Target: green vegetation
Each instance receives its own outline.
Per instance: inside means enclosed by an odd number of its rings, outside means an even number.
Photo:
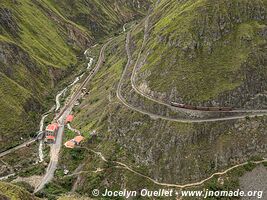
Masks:
[[[34,191],[34,187],[29,184],[29,183],[23,181],[14,183],[16,185],[27,190],[28,192],[33,193]]]
[[[236,98],[234,102],[219,102],[222,104],[237,104],[234,106],[243,106],[244,102],[238,99],[243,97],[231,95],[235,90],[250,81],[251,89],[247,91],[242,87],[242,92],[252,96],[255,93],[253,84],[258,84],[258,80],[266,76],[263,68],[265,61],[261,60],[260,55],[255,52],[263,51],[266,42],[266,38],[262,33],[266,28],[266,21],[264,18],[266,11],[260,12],[261,9],[266,10],[266,0],[257,0],[252,2],[248,0],[228,1],[212,0],[214,1],[200,0],[183,1],[179,2],[173,0],[171,1],[162,1],[155,9],[150,19],[149,23],[151,28],[143,54],[145,55],[149,52],[146,62],[139,73],[140,83],[145,80],[151,90],[167,94],[172,99],[174,94],[185,102],[194,103],[203,103],[211,100],[218,99],[221,95],[225,95],[231,93],[229,96]],[[252,80],[247,76],[252,76],[251,72],[256,77]],[[252,66],[258,68],[254,71],[250,70]],[[263,91],[265,86],[257,90],[257,92]],[[146,76],[142,75],[150,74]]]
[[[5,75],[0,72],[0,113],[2,113],[2,119],[0,124],[1,134],[2,137],[8,139],[9,135],[8,134],[12,131],[18,133],[25,133],[15,136],[17,140],[21,137],[27,137],[26,131],[30,131],[34,129],[29,129],[30,126],[35,126],[31,121],[35,118],[31,119],[29,115],[23,123],[20,118],[27,115],[23,107],[28,100],[29,100],[30,96],[29,92],[12,80]],[[16,145],[15,140],[11,140],[9,144],[11,146]],[[0,143],[0,148],[2,149],[4,144]],[[28,121],[29,125],[24,123]]]
[[[235,191],[240,188],[239,179],[241,176],[245,175],[245,173],[249,172],[256,168],[259,165],[255,165],[250,163],[248,164],[237,168],[233,170],[222,176],[216,176],[202,185],[191,189],[199,191],[204,191],[202,190],[209,191]],[[217,200],[215,199],[221,200],[240,199],[236,197],[207,197],[206,199],[213,200]],[[184,198],[190,200],[193,198],[187,197],[189,198]]]
[[[72,131],[66,128],[64,132],[64,139],[63,143],[67,142],[68,140],[73,139],[76,135],[77,134]]]
[[[66,196],[62,196],[57,200],[93,200],[90,198],[88,198],[76,195],[68,195]]]
[[[105,64],[96,75],[95,77],[86,88],[90,88],[90,98],[85,99],[85,102],[82,102],[82,106],[83,104],[87,105],[85,109],[80,110],[79,114],[75,122],[74,127],[78,128],[78,129],[82,128],[82,133],[90,133],[95,129],[97,130],[101,128],[101,126],[105,126],[104,122],[109,112],[108,106],[109,104],[108,96],[111,94],[113,100],[116,84],[118,82],[123,69],[127,61],[125,56],[124,49],[124,44],[125,40],[124,35],[116,39],[115,45],[108,46],[108,48],[105,54],[108,59]],[[119,48],[114,55],[113,50],[119,47]],[[106,83],[102,84],[104,79]]]
[[[152,118],[126,108],[116,97],[116,89],[123,70],[127,61],[127,56],[125,52],[125,34],[119,36],[112,41],[105,52],[105,62],[88,86],[89,94],[81,101],[81,105],[75,109],[73,126],[79,129],[86,137],[81,148],[69,149],[63,147],[60,153],[60,161],[53,182],[47,185],[37,196],[55,200],[60,195],[68,193],[79,176],[78,187],[76,192],[82,195],[91,196],[92,189],[99,188],[107,188],[112,190],[125,189],[138,190],[142,188],[156,189],[162,188],[145,178],[116,165],[115,161],[123,162],[133,169],[162,183],[173,183],[180,184],[202,180],[214,173],[225,169],[242,160],[261,160],[262,147],[266,144],[266,126],[267,118],[261,117],[248,120],[237,120],[197,124],[189,123],[178,123]],[[189,98],[195,101],[202,101],[217,97],[221,92],[231,90],[243,83],[242,75],[235,77],[236,73],[242,69],[241,65],[250,55],[250,47],[257,48],[264,43],[262,39],[257,33],[263,26],[260,20],[246,20],[241,24],[235,24],[229,28],[229,33],[222,33],[218,39],[211,37],[217,30],[209,23],[202,25],[203,19],[212,20],[214,12],[219,11],[206,1],[202,0],[194,1],[169,1],[163,0],[155,9],[151,18],[152,29],[143,55],[147,55],[146,51],[150,52],[146,63],[141,72],[151,70],[153,74],[148,79],[153,87],[159,87],[164,93],[172,83],[185,98]],[[96,31],[102,37],[115,30],[117,26],[121,26],[124,20],[117,22],[121,15],[113,14],[119,10],[115,3],[110,0],[104,2],[93,0],[95,8],[88,3],[89,10],[83,3],[89,1],[61,1],[43,0],[40,8],[41,12],[47,12],[60,21],[58,30],[65,30],[62,23],[73,28],[81,33],[96,37]],[[58,73],[63,73],[59,68],[57,58],[60,52],[56,52],[55,56],[45,62],[41,51],[32,52],[31,48],[38,48],[39,44],[29,44],[19,43],[21,50],[29,53],[35,63],[34,67],[42,66],[39,72],[44,75],[38,78],[40,88],[47,86],[43,91],[53,88],[52,84],[48,87],[45,83],[49,73],[62,78]],[[226,179],[225,184],[221,186],[215,178],[205,184],[210,190],[238,187],[237,177],[252,169],[256,166],[252,162],[234,172],[233,179]],[[137,26],[133,33],[133,58],[136,59],[142,40],[143,35],[141,26]],[[32,90],[23,85],[27,76],[23,76],[18,94],[22,94],[21,105],[35,94]],[[4,29],[4,35],[0,40],[14,44],[8,40],[30,40],[21,36],[8,37]],[[203,25],[207,31],[200,40],[196,40],[198,28]],[[27,176],[41,172],[34,168],[29,168],[21,174]],[[76,44],[67,45],[70,50],[69,55],[76,55],[77,48]],[[92,149],[102,153],[108,162],[104,162],[100,157],[87,149]],[[69,170],[69,175],[77,171],[82,171],[81,175],[64,176],[64,169]],[[73,137],[72,131],[65,131],[65,140]],[[132,13],[122,5],[122,15]],[[181,82],[180,73],[191,78]],[[200,49],[194,49],[194,41],[199,41]],[[67,39],[66,32],[55,39]],[[35,98],[42,103],[42,94],[37,94]],[[96,28],[85,33],[87,26],[94,27]],[[31,1],[32,6],[40,6],[36,1]],[[213,89],[205,92],[205,88],[211,85]],[[41,49],[51,48],[48,45],[41,45]],[[127,98],[132,98],[133,94],[129,91]],[[96,135],[87,135],[96,129]],[[193,93],[182,92],[191,88]],[[72,71],[76,68],[71,66],[67,70]],[[96,14],[95,9],[104,8]],[[176,36],[181,37],[181,41],[176,41]],[[224,2],[218,5],[220,11]],[[84,24],[90,18],[89,25]],[[52,21],[48,26],[56,25]],[[219,67],[213,69],[214,63]],[[90,9],[94,10],[94,14],[90,13]],[[108,26],[106,20],[112,22]],[[245,40],[249,41],[249,45],[245,44]],[[230,43],[225,45],[222,40]],[[180,47],[174,47],[178,42]],[[68,61],[73,62],[71,56]],[[206,80],[211,77],[210,83]],[[40,35],[42,43],[44,38]],[[148,107],[150,102],[145,102]],[[174,83],[169,82],[173,79]],[[25,4],[26,0],[21,5]]]
[[[36,196],[40,197],[41,198],[46,198],[50,200],[55,200],[60,196],[69,192],[70,192],[73,184],[73,177],[62,177],[61,175],[61,178],[53,182],[47,184],[44,189],[37,193]],[[59,175],[58,172],[57,170],[57,175]]]
[[[115,1],[95,1],[91,4],[84,1],[52,1],[48,0],[36,1],[27,0],[15,1],[3,0],[0,4],[0,78],[1,85],[0,87],[1,99],[0,113],[2,118],[0,123],[1,133],[0,147],[2,151],[21,143],[20,137],[27,138],[31,135],[35,135],[40,118],[42,113],[48,110],[53,102],[57,91],[69,82],[74,76],[85,68],[83,54],[84,50],[105,37],[111,34],[126,22],[142,16],[147,7],[147,1],[142,2],[140,11],[135,4],[114,4]],[[13,142],[6,142],[8,138],[14,136]]]
[[[97,0],[87,1],[79,0],[71,2],[67,0],[58,1],[50,0],[45,0],[51,7],[55,7],[60,13],[81,26],[86,28],[96,38],[102,40],[104,36],[110,35],[111,32],[117,34],[122,31],[122,25],[127,22],[144,15],[148,7],[151,2],[150,0],[142,1],[140,8],[138,8],[137,2],[121,1],[107,0],[103,1]]]
[[[222,171],[232,165],[229,157],[224,155],[230,154],[235,157],[237,152],[247,151],[247,145],[251,142],[251,137],[256,138],[257,143],[263,144],[264,138],[264,125],[267,118],[253,118],[248,122],[244,120],[208,123],[192,124],[170,122],[163,120],[154,120],[146,116],[131,110],[122,105],[118,100],[116,96],[117,85],[127,58],[124,52],[125,44],[125,37],[120,36],[113,41],[108,47],[105,53],[106,58],[105,63],[92,81],[88,86],[90,89],[90,95],[81,102],[81,110],[75,114],[74,126],[80,128],[83,133],[97,130],[97,135],[87,140],[84,144],[87,148],[93,149],[101,152],[109,162],[105,163],[97,156],[92,153],[85,155],[83,170],[87,172],[80,175],[80,182],[87,183],[82,185],[78,188],[77,192],[83,195],[91,195],[90,192],[95,187],[114,189],[118,188],[123,181],[125,184],[123,188],[138,189],[136,186],[141,183],[144,183],[144,187],[157,188],[156,186],[146,179],[132,173],[114,168],[114,163],[110,162],[118,160],[127,164],[137,171],[154,178],[161,182],[178,184],[192,182],[203,179],[215,172]],[[222,187],[233,188],[239,186],[236,179],[227,183]],[[104,169],[103,172],[97,174],[91,173],[98,168]],[[251,170],[254,166],[253,164],[246,166],[247,170]],[[137,37],[134,33],[134,40],[140,39],[141,33]],[[248,128],[253,124],[259,128],[253,129]],[[251,160],[259,159],[259,156],[252,156]],[[68,162],[65,162],[64,159],[62,165],[72,165]],[[126,95],[131,96],[131,92]],[[107,181],[109,185],[104,185]],[[211,182],[209,187],[213,187]],[[136,51],[133,56],[136,57]]]
[[[45,99],[54,92],[52,89],[55,83],[59,81],[61,69],[69,69],[69,65],[74,65],[77,61],[76,57],[78,48],[72,46],[67,42],[68,38],[63,27],[48,16],[48,13],[44,12],[37,4],[27,0],[23,0],[18,3],[7,1],[1,1],[0,18],[1,23],[0,30],[1,37],[0,44],[2,55],[0,60],[1,66],[0,72],[1,76],[1,101],[0,112],[3,117],[0,123],[2,137],[6,139],[0,142],[1,151],[21,143],[20,136],[27,140],[29,135],[35,135],[39,122],[41,113],[48,108],[48,103]],[[9,136],[14,136],[13,142],[6,142]],[[80,51],[86,47],[79,46]]]
[[[64,193],[65,191],[65,193],[68,191],[54,183],[50,183],[46,185],[42,192],[38,192],[36,195],[41,198],[46,198],[50,200],[56,200],[58,195]]]
[[[24,199],[31,200],[37,200],[40,199],[36,197],[28,192],[24,189],[18,186],[8,183],[0,182],[0,198],[14,200],[26,200]]]
[[[59,29],[60,27],[43,12],[36,4],[31,2],[27,0],[23,0],[18,4],[6,1],[10,3],[3,3],[6,8],[11,9],[11,11],[15,17],[16,21],[18,21],[20,30],[20,44],[27,50],[30,55],[34,57],[42,63],[43,62],[44,64],[64,68],[72,63],[76,63],[76,57],[73,51],[70,46],[66,43],[66,39],[67,39]]]
[[[18,173],[19,176],[24,177],[29,177],[35,175],[43,175],[45,173],[45,169],[46,169],[44,165],[42,164],[37,164],[39,165],[34,165],[23,170]]]

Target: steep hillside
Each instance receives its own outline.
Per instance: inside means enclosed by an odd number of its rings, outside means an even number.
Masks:
[[[17,142],[22,133],[30,127],[34,130],[34,119],[38,119],[36,113],[44,107],[49,92],[55,90],[56,85],[65,81],[66,74],[77,72],[78,55],[87,47],[98,42],[102,44],[108,37],[114,36],[101,56],[103,63],[95,75],[86,86],[89,95],[85,95],[73,108],[74,120],[70,125],[74,128],[80,130],[85,139],[80,146],[73,149],[63,147],[60,151],[59,160],[53,180],[35,194],[41,198],[56,199],[95,198],[92,193],[93,189],[99,189],[102,193],[105,189],[116,190],[139,190],[145,188],[152,190],[173,188],[168,184],[175,184],[178,191],[185,184],[194,183],[198,186],[187,189],[234,190],[240,188],[239,177],[250,171],[266,157],[267,147],[267,116],[248,117],[223,121],[210,121],[195,123],[158,117],[145,110],[154,111],[159,115],[171,116],[174,109],[168,107],[167,112],[158,104],[135,92],[132,86],[131,77],[135,64],[138,70],[136,81],[138,87],[156,98],[193,104],[220,105],[242,107],[264,107],[267,101],[264,95],[266,88],[266,0],[186,0],[171,0],[151,1],[156,3],[154,8],[149,10],[149,15],[135,24],[134,20],[144,15],[150,1],[103,0],[61,0],[13,0],[14,5],[7,1],[1,4],[4,15],[0,15],[1,25],[1,40],[4,46],[0,51],[1,71],[0,90],[3,94],[0,101],[0,112],[6,118],[2,123],[3,130],[1,148],[6,148],[12,143],[4,144],[8,135],[15,135],[14,124],[18,130],[14,141]],[[63,143],[77,135],[72,130],[64,130]],[[88,50],[96,58],[101,44]],[[46,162],[32,166],[38,171],[42,171]],[[220,176],[211,175],[226,170],[234,166],[237,167]],[[127,27],[128,34],[122,33],[122,25],[131,21]],[[29,158],[24,169],[26,174],[32,169],[27,167]],[[196,184],[208,178],[212,177],[203,184]],[[144,197],[137,196],[138,199],[156,199]],[[54,39],[59,41],[53,46]],[[53,166],[55,161],[51,159]]]
[[[166,102],[173,101],[190,104],[198,104],[214,106],[218,105],[229,106],[240,108],[246,107],[253,108],[267,107],[266,102],[266,93],[267,87],[266,83],[267,73],[266,69],[267,13],[267,0],[258,0],[254,1],[246,0],[231,1],[227,0],[211,0],[167,1],[163,0],[157,5],[148,21],[147,39],[145,42],[141,59],[138,64],[139,72],[136,78],[140,89],[156,98],[163,98]]]
[[[122,25],[127,22],[134,19],[139,18],[145,14],[150,4],[151,0],[144,1],[132,0],[108,0],[104,1],[94,0],[91,1],[87,0],[81,0],[73,1],[67,0],[59,1],[51,0],[47,0],[50,4],[56,7],[63,15],[68,17],[69,19],[86,28],[97,38],[101,38],[111,32],[115,32],[122,31]]]
[[[64,77],[77,72],[81,67],[81,63],[83,51],[98,41],[100,31],[104,38],[118,27],[122,27],[125,22],[141,16],[146,7],[147,3],[145,0],[140,6],[140,12],[136,12],[139,6],[125,5],[117,5],[115,10],[112,4],[106,4],[106,1],[98,1],[93,4],[97,7],[90,6],[87,8],[79,6],[83,1],[79,2],[75,8],[76,13],[81,13],[85,12],[90,16],[95,16],[93,21],[100,27],[96,29],[93,25],[84,26],[74,16],[69,16],[68,12],[61,12],[63,6],[70,9],[73,4],[71,2],[57,1],[55,2],[46,0],[40,1],[32,0],[13,1],[5,0],[0,2],[0,67],[1,83],[0,90],[2,95],[0,108],[2,119],[0,123],[1,132],[0,139],[0,146],[2,151],[19,143],[21,137],[25,138],[36,131],[41,112],[44,112],[46,106],[51,100],[51,96],[55,95],[55,88],[64,81]],[[7,144],[6,142],[10,136],[14,136],[13,140]],[[106,12],[110,10],[110,14],[102,18]],[[91,30],[97,30],[95,33]],[[125,14],[129,12],[129,16]]]
[[[109,45],[106,54],[106,61],[92,82],[87,86],[90,92],[89,96],[83,100],[80,106],[76,109],[75,118],[73,126],[80,130],[87,139],[83,144],[81,149],[64,149],[61,155],[61,161],[55,181],[45,193],[49,195],[49,191],[58,191],[59,187],[63,194],[71,189],[82,195],[91,195],[92,190],[96,188],[107,188],[111,190],[125,189],[132,190],[138,190],[142,188],[156,189],[165,187],[155,184],[150,180],[121,167],[115,167],[117,162],[124,163],[132,169],[161,183],[169,183],[182,184],[195,182],[205,179],[213,173],[254,158],[260,158],[266,155],[266,117],[222,122],[191,124],[193,123],[180,123],[157,119],[153,119],[124,106],[118,99],[116,95],[116,89],[127,60],[125,53],[125,36],[120,36]],[[231,189],[239,187],[235,179],[231,179],[227,176],[223,188]],[[70,176],[64,176],[62,172],[66,168],[77,175]],[[108,162],[104,162],[94,151],[101,152]],[[136,51],[142,42],[138,42],[141,37],[135,37]],[[207,185],[214,188],[213,184],[217,183],[217,178],[211,180]],[[97,134],[91,134],[95,129]],[[131,96],[128,92],[126,95]]]
[[[1,114],[3,118],[0,123],[1,131],[0,145],[2,150],[7,147],[16,145],[21,137],[25,138],[34,133],[38,125],[37,121],[40,115],[44,110],[44,106],[47,102],[46,97],[51,94],[51,90],[60,79],[63,74],[63,70],[73,70],[72,66],[77,63],[76,53],[86,48],[90,43],[90,37],[86,32],[67,22],[59,17],[60,21],[56,21],[33,2],[24,0],[19,2],[1,1],[0,18],[0,57],[1,87],[2,94]],[[13,142],[6,143],[9,137],[15,136]],[[71,34],[72,31],[77,34]]]
[[[36,200],[40,199],[36,197],[28,192],[24,189],[19,187],[12,184],[1,182],[0,183],[0,199],[3,200]]]

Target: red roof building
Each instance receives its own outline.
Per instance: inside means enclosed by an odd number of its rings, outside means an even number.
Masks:
[[[73,115],[68,115],[66,119],[66,123],[69,123],[73,121],[74,117]]]
[[[73,139],[76,144],[80,144],[81,142],[82,140],[83,142],[84,138],[83,136],[77,136]]]
[[[52,143],[55,142],[56,138],[56,136],[59,126],[57,123],[55,123],[48,125],[46,128],[45,132],[45,136],[46,142],[50,143],[51,141]]]
[[[57,123],[53,123],[53,124],[48,125],[46,129],[46,131],[50,131],[53,132],[57,130],[58,128],[58,124]]]
[[[67,141],[64,145],[68,148],[74,149],[73,148],[75,147],[75,143],[71,140],[69,141]]]
[[[55,136],[49,135],[45,137],[47,138],[45,139],[50,140],[55,140]]]

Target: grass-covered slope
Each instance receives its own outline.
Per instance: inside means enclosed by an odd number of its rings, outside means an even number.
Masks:
[[[167,1],[163,0],[155,8],[150,18],[149,25],[148,39],[143,54],[147,56],[144,64],[139,72],[139,85],[144,87],[148,86],[151,91],[157,92],[158,96],[166,95],[168,100],[174,100],[187,103],[205,103],[211,105],[231,105],[237,107],[241,107],[248,106],[253,107],[257,103],[249,102],[254,98],[258,100],[257,94],[263,93],[267,88],[266,82],[267,74],[266,67],[267,13],[267,0],[238,0],[234,1],[228,0],[211,0]],[[263,104],[260,100],[258,104]]]
[[[7,183],[1,182],[0,183],[0,199],[3,200],[36,200],[40,199],[36,197],[28,192],[24,189],[15,185]]]
[[[125,36],[121,36],[112,41],[105,51],[105,62],[87,87],[90,94],[83,99],[79,108],[75,108],[75,117],[72,126],[80,130],[86,138],[81,149],[62,149],[59,167],[55,177],[54,185],[50,185],[49,190],[45,190],[45,194],[49,196],[51,191],[65,193],[71,189],[75,189],[78,194],[91,196],[92,189],[98,188],[103,192],[104,188],[115,190],[125,189],[130,190],[138,190],[142,188],[148,188],[152,190],[164,187],[157,185],[145,178],[137,175],[122,168],[115,168],[113,161],[118,161],[124,163],[139,172],[163,183],[185,183],[194,182],[205,179],[214,172],[222,171],[235,164],[244,162],[253,158],[261,158],[266,150],[266,117],[222,122],[204,123],[199,124],[170,122],[166,120],[154,119],[125,107],[116,96],[116,91],[119,80],[128,58],[125,53]],[[237,187],[236,182],[229,188],[230,178],[226,177],[224,185],[219,186],[230,190]],[[85,148],[91,149],[102,153],[109,162],[103,162],[100,157]],[[71,174],[77,171],[77,175],[70,177],[62,175],[65,168],[69,169]],[[211,188],[218,184],[216,176],[211,183]],[[123,96],[133,96],[130,92]],[[90,134],[96,129],[96,135]],[[96,173],[96,169],[104,170]],[[133,42],[140,38],[134,37]]]
[[[96,38],[100,37],[99,33],[102,33],[102,37],[106,36],[119,25],[122,30],[122,26],[126,21],[142,15],[142,11],[144,11],[144,3],[140,4],[140,12],[135,12],[136,8],[130,5],[120,4],[115,7],[119,10],[114,11],[114,5],[105,1],[96,1],[89,4],[84,1],[71,1],[27,0],[15,1],[4,0],[0,2],[0,83],[1,99],[0,112],[2,119],[0,123],[1,132],[0,137],[0,152],[21,142],[19,138],[33,134],[37,130],[38,122],[47,102],[47,97],[51,98],[56,93],[55,89],[60,81],[64,81],[64,77],[71,74],[74,75],[77,68],[77,63],[84,58],[79,58],[85,49],[98,42]],[[68,11],[72,8],[73,4],[77,5],[72,9],[77,13],[85,13],[89,16],[84,19],[78,14],[76,17]],[[90,23],[91,18],[97,27]],[[124,13],[132,14],[131,17]],[[83,19],[84,24],[79,22]],[[8,139],[14,137],[12,141]]]
[[[76,63],[76,57],[73,51],[73,47],[68,42],[69,39],[75,39],[75,38],[67,35],[68,27],[67,29],[68,23],[72,26],[73,31],[80,31],[80,35],[84,35],[84,41],[86,37],[90,38],[87,34],[70,23],[45,6],[41,6],[35,1],[23,0],[16,3],[9,1],[1,2],[1,16],[2,22],[3,24],[1,34],[14,41],[26,49],[32,57],[35,57],[39,61],[57,67],[67,67],[71,63]],[[44,10],[45,7],[49,10]]]
[[[58,17],[58,21],[56,21],[43,10],[33,1],[24,0],[22,1],[1,1],[0,16],[0,62],[1,84],[0,88],[1,92],[1,103],[0,107],[2,119],[0,123],[1,130],[0,143],[1,151],[18,143],[21,137],[25,138],[37,130],[38,122],[40,115],[43,111],[46,103],[46,98],[51,92],[63,73],[77,62],[76,54],[83,49],[90,43],[89,35],[84,31],[77,28],[73,25],[69,25],[64,19]],[[84,44],[75,45],[73,41],[77,40],[78,34],[80,39]],[[69,35],[68,31],[76,31],[77,35]],[[13,140],[9,140],[12,136]]]
[[[134,19],[138,18],[146,13],[150,3],[153,1],[149,0],[141,1],[129,0],[104,0],[106,1],[96,0],[89,1],[83,0],[79,0],[75,1],[67,0],[58,1],[54,0],[46,0],[49,4],[57,8],[62,15],[69,17],[67,18],[86,28],[97,38],[100,38],[112,32],[118,32],[122,31],[122,25],[127,22]]]

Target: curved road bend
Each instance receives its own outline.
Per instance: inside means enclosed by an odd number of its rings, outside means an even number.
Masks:
[[[69,122],[67,125],[67,128],[73,132],[74,132],[79,135],[81,135],[81,132],[79,130],[75,129],[72,127],[71,126]]]
[[[84,88],[89,82],[97,72],[101,66],[104,60],[104,52],[107,46],[112,40],[109,40],[101,49],[97,65],[96,66],[91,72],[81,85],[72,98],[62,109],[60,113],[56,118],[56,119],[60,124],[60,126],[57,134],[56,143],[52,145],[50,153],[50,162],[48,166],[45,174],[41,182],[35,189],[34,193],[38,192],[39,191],[44,188],[44,186],[52,180],[54,176],[55,171],[56,171],[59,158],[59,153],[61,148],[64,129],[64,123],[66,118],[70,113],[74,105],[74,104],[80,96],[82,92],[81,92],[83,87]]]
[[[125,77],[127,70],[130,66],[133,63],[129,45],[130,43],[130,36],[131,38],[130,32],[128,32],[126,40],[126,51],[128,58],[128,60],[120,80],[116,91],[118,99],[127,107],[130,109],[134,110],[143,114],[148,115],[152,118],[157,119],[157,118],[176,122],[181,122],[185,123],[192,122],[197,123],[210,122],[223,121],[239,119],[243,119],[247,117],[247,116],[252,117],[261,116],[265,116],[267,113],[265,110],[260,113],[248,113],[241,115],[237,116],[225,117],[221,118],[203,119],[177,119],[152,113],[147,111],[145,111],[132,105],[125,100],[121,93],[122,86],[123,82],[123,78]],[[163,102],[154,99],[144,94],[139,92],[139,90],[135,87],[134,82],[134,76],[133,74],[137,72],[135,71],[134,71],[131,78],[132,86],[135,91],[141,95],[157,103],[173,108],[172,106]],[[185,111],[185,109],[179,108],[177,108],[178,110]],[[142,51],[140,51],[138,57],[138,61],[139,59]],[[136,71],[136,69],[137,61],[134,67]],[[249,112],[253,112],[251,111],[246,111]],[[147,30],[147,26],[146,24],[146,28]],[[200,112],[202,111],[197,111]]]
[[[148,39],[149,23],[149,17],[148,15],[145,19],[144,37],[140,51],[139,51],[137,59],[135,63],[131,77],[131,84],[133,89],[140,95],[152,101],[165,106],[172,108],[174,107],[165,102],[154,98],[140,90],[136,87],[135,77],[137,73],[137,66],[141,57],[141,55],[144,49],[146,43]],[[244,118],[248,116],[255,116],[255,113],[263,113],[267,114],[267,110],[265,109],[261,109],[257,110],[253,109],[236,109],[238,110],[228,111],[226,112],[233,113],[247,113],[239,117]],[[129,49],[129,45],[127,46],[126,44],[126,50],[128,57],[128,59],[131,59],[131,54]],[[194,110],[192,110],[180,108],[176,108],[177,110],[186,111],[197,112]],[[199,112],[221,112],[219,111],[196,111]],[[226,120],[230,120],[234,118],[228,117],[224,119]],[[263,115],[259,115],[257,116],[261,116]],[[226,111],[221,111],[224,112]]]

